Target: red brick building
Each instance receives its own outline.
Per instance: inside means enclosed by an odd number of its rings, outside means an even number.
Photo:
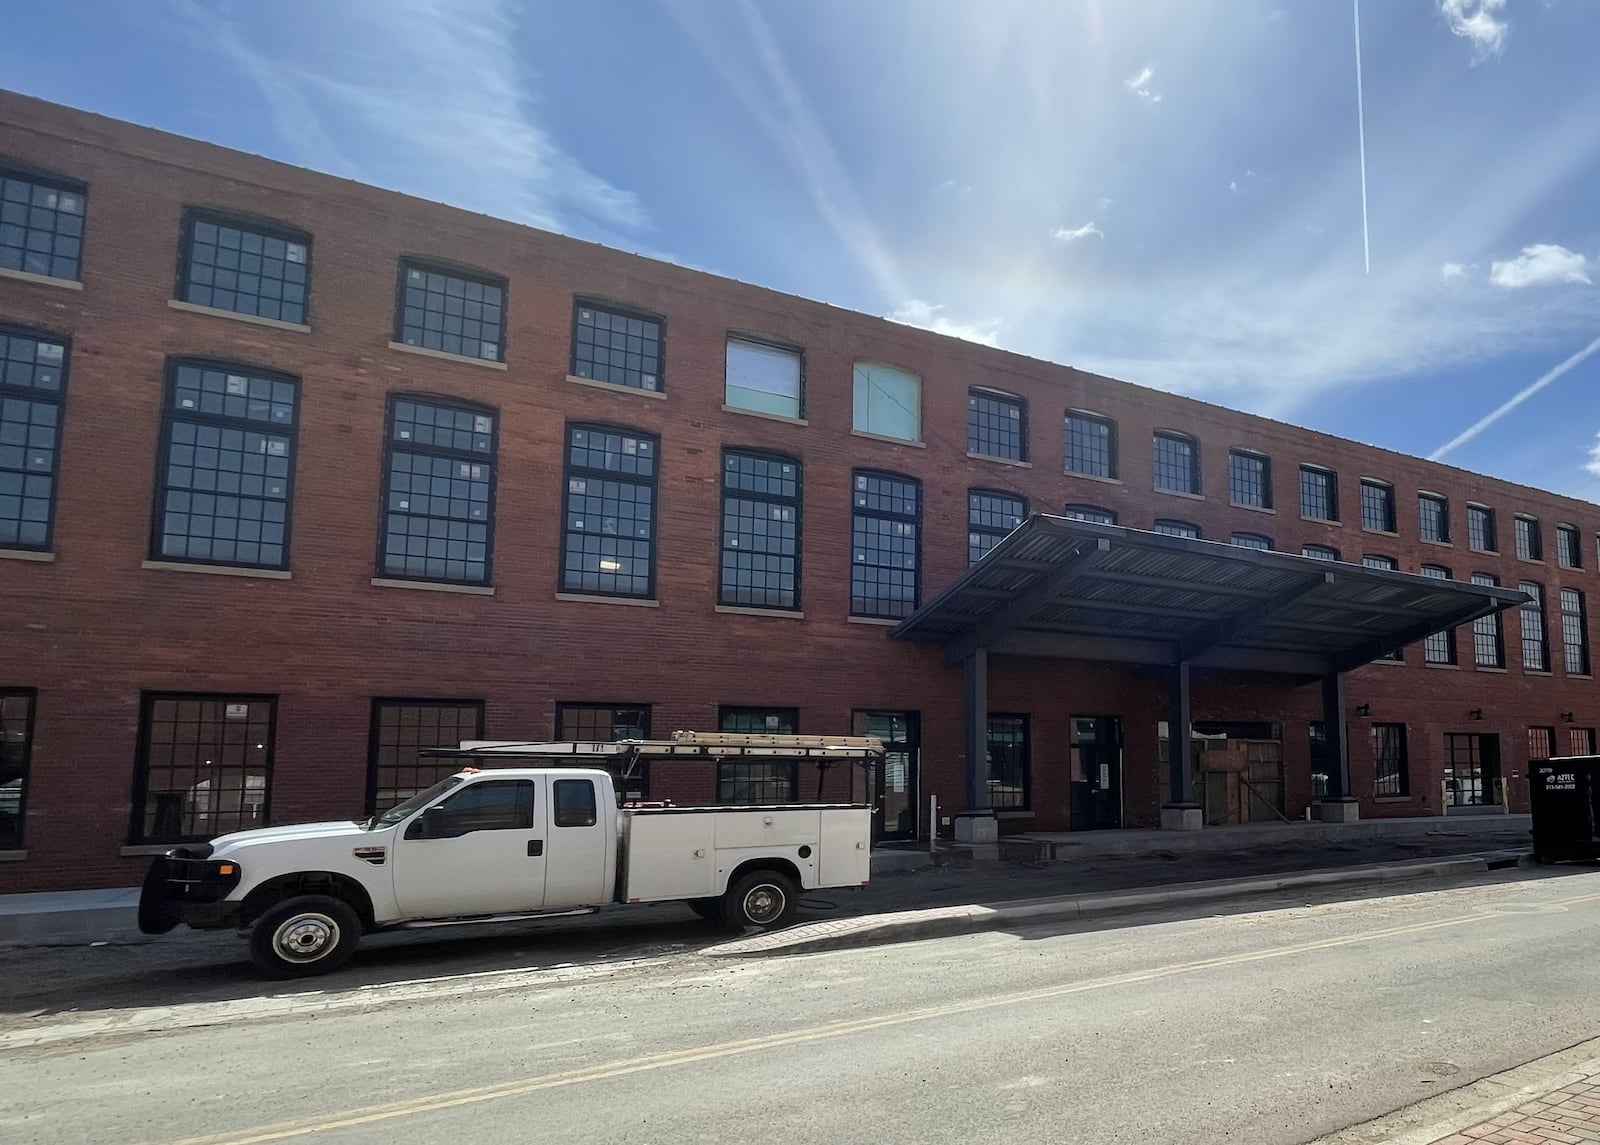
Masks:
[[[885,835],[927,834],[926,800],[964,805],[960,675],[936,648],[886,639],[886,629],[950,583],[1027,512],[1052,512],[1454,578],[1538,586],[1544,604],[1420,642],[1348,676],[1350,781],[1364,816],[1437,814],[1527,797],[1519,779],[1533,755],[1592,749],[1598,711],[1588,662],[1597,506],[11,94],[0,96],[0,890],[130,884],[153,848],[251,823],[360,815],[421,782],[415,746],[464,738],[603,738],[684,728],[885,734],[898,750],[883,780]],[[1007,830],[1156,824],[1164,683],[1138,668],[997,655],[989,668],[989,795]],[[1313,798],[1317,688],[1246,673],[1196,672],[1192,714],[1217,763],[1199,779],[1208,822],[1303,814]],[[808,775],[686,766],[648,778],[652,798],[753,800],[810,795]]]

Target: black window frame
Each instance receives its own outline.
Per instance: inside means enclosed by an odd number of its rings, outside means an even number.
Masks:
[[[311,323],[311,308],[313,237],[310,233],[273,219],[199,206],[188,206],[182,211],[173,298],[181,302],[240,316],[309,327]],[[196,302],[189,297],[189,289],[197,285],[213,291],[219,289],[214,283],[198,284],[192,281],[194,264],[192,260],[196,243],[196,230],[198,223],[234,229],[263,239],[275,239],[305,247],[303,295],[299,320],[276,318],[231,306],[216,306],[214,301]],[[241,256],[255,252],[245,252],[241,244]],[[222,268],[235,269],[240,274],[246,273],[240,268]],[[257,290],[254,295],[259,299],[263,296]],[[292,261],[284,257],[285,264],[290,265]]]
[[[968,392],[967,453],[978,458],[1023,463],[1029,461],[1028,434],[1028,404],[1025,398],[1008,392],[981,386],[970,386]],[[983,448],[983,411],[979,402],[1016,410],[1016,453],[1011,453]]]
[[[1396,515],[1395,490],[1393,484],[1374,478],[1361,478],[1360,483],[1361,524],[1364,531],[1392,535],[1398,532]],[[1368,494],[1381,495],[1381,500],[1375,502]]]
[[[802,607],[803,523],[804,465],[798,457],[761,449],[730,446],[723,449],[720,481],[718,566],[717,570],[718,602],[721,606],[779,611],[799,611]],[[767,506],[792,510],[793,528],[792,555],[729,547],[729,498]],[[785,603],[770,603],[736,599],[731,595],[726,578],[729,570],[727,563],[730,554],[747,554],[792,561],[789,571],[793,584],[791,598]],[[730,459],[743,458],[777,466],[788,465],[795,467],[793,478],[795,491],[793,496],[730,488]],[[747,591],[756,592],[753,586]]]
[[[1335,522],[1340,520],[1337,471],[1325,467],[1301,464],[1299,468],[1299,495],[1300,515],[1306,519]],[[1312,511],[1318,501],[1326,502],[1327,516]],[[1308,478],[1321,483],[1308,485]]]
[[[1519,513],[1514,515],[1515,554],[1517,559],[1543,563],[1542,525],[1539,518],[1530,514]]]
[[[1585,593],[1574,587],[1566,586],[1559,589],[1558,598],[1565,672],[1569,676],[1588,676],[1592,673],[1587,623],[1587,605]],[[1575,606],[1569,607],[1569,593],[1575,602]]]
[[[22,338],[34,341],[37,366],[37,342],[61,346],[62,353],[57,387],[52,391],[5,382],[5,356],[0,354],[0,403],[8,400],[52,406],[55,410],[51,466],[47,472],[30,471],[25,455],[21,468],[7,471],[19,475],[19,497],[18,536],[14,541],[0,541],[0,549],[47,553],[53,551],[62,466],[63,434],[73,346],[71,338],[43,329],[22,325],[0,324],[0,336],[7,338]],[[50,484],[43,539],[39,542],[23,542],[20,526],[25,522],[20,501],[26,497],[29,476],[46,476]],[[28,427],[33,425],[31,412]]]
[[[14,827],[8,829],[0,818],[0,852],[24,849],[25,845],[33,747],[37,722],[38,691],[35,687],[0,687],[0,785],[20,780]],[[6,701],[22,700],[27,705],[21,721],[20,749],[14,750],[4,711]],[[10,774],[15,769],[15,777]]]
[[[1474,667],[1505,671],[1506,663],[1503,626],[1500,612],[1495,611],[1472,622],[1474,645]],[[1497,587],[1500,583],[1498,577],[1491,573],[1476,572],[1471,574],[1470,583],[1483,587]],[[1487,647],[1493,651],[1493,659],[1485,664],[1483,653]]]
[[[1552,670],[1548,632],[1546,595],[1542,583],[1519,580],[1518,589],[1532,598],[1518,607],[1522,655],[1522,666],[1524,671],[1540,674],[1550,674]],[[1540,663],[1537,667],[1529,667],[1530,650],[1537,651]],[[1534,629],[1530,637],[1530,615],[1533,619]]]
[[[74,257],[76,261],[75,274],[67,276],[28,270],[26,264],[28,234],[36,229],[30,221],[22,224],[4,221],[4,213],[0,210],[0,225],[22,226],[23,230],[22,266],[4,269],[9,272],[40,277],[60,282],[82,282],[87,240],[89,187],[85,182],[13,162],[0,163],[0,180],[13,180],[60,194],[80,196],[82,211],[75,213],[68,211],[66,215],[80,219],[77,235],[62,235],[58,229],[51,228],[52,246],[50,257],[53,272],[55,238],[62,237],[77,240],[78,250]],[[30,214],[35,207],[62,214],[60,207],[40,206],[32,202],[34,196],[30,191],[27,204]],[[0,199],[1,203],[17,201]]]
[[[1063,472],[1069,474],[1114,481],[1118,479],[1118,427],[1114,418],[1084,410],[1068,409],[1065,413],[1063,421]],[[1074,421],[1101,426],[1105,428],[1105,472],[1097,472],[1095,467],[1087,468],[1074,468]]]
[[[1200,441],[1196,436],[1177,431],[1156,429],[1152,434],[1152,477],[1154,489],[1198,497],[1203,496],[1201,473]],[[1168,464],[1169,459],[1163,456],[1163,446],[1181,446],[1188,448],[1187,487],[1169,484],[1164,479],[1164,472],[1177,473],[1176,463]]]
[[[1555,531],[1556,539],[1557,562],[1560,567],[1578,570],[1582,570],[1582,547],[1580,530],[1573,524],[1558,524]]]
[[[1409,765],[1407,743],[1407,724],[1375,722],[1369,725],[1374,764],[1374,796],[1381,798],[1405,797],[1409,795]]]
[[[1273,508],[1272,465],[1270,457],[1262,452],[1233,446],[1229,451],[1229,504],[1240,507],[1268,509]],[[1241,491],[1249,495],[1241,496]]]
[[[998,511],[992,508],[981,508],[973,503],[975,498],[1004,499],[1018,506],[1017,519],[1019,525],[1028,518],[1028,502],[1026,497],[1010,491],[979,487],[972,487],[967,490],[968,514],[968,568],[986,554],[1005,536],[1017,526],[1003,527],[981,519],[980,514],[992,514]],[[976,546],[973,538],[987,539],[986,545],[981,539]],[[975,551],[981,547],[982,552]]]
[[[279,696],[275,694],[209,692],[145,691],[140,693],[140,713],[130,813],[129,845],[202,842],[225,832],[207,831],[192,834],[160,835],[145,830],[145,810],[150,794],[151,750],[155,708],[161,701],[233,704],[267,703],[264,780],[258,826],[267,826],[272,824],[271,806],[275,765],[275,750]],[[197,776],[201,768],[198,764],[193,770]],[[247,827],[229,827],[229,832]],[[246,784],[240,791],[249,790]]]
[[[1454,665],[1458,663],[1456,628],[1452,627],[1427,635],[1423,642],[1425,663]],[[1452,579],[1451,569],[1444,566],[1426,563],[1419,566],[1419,575],[1439,579],[1448,580]]]
[[[871,468],[854,468],[851,472],[850,615],[864,618],[901,620],[912,614],[921,605],[923,580],[923,528],[924,488],[920,479],[896,472]],[[866,603],[873,598],[858,594],[856,574],[857,568],[892,569],[889,565],[871,565],[856,560],[857,542],[857,523],[859,519],[882,521],[911,526],[913,534],[912,600],[899,611],[881,608],[876,611],[857,610],[857,600]],[[916,510],[911,514],[872,508],[860,504],[860,497],[872,494],[860,486],[863,480],[883,480],[903,483],[915,490]]]
[[[716,767],[716,801],[719,806],[780,806],[786,803],[802,803],[800,759],[738,757],[731,759],[718,759]],[[718,705],[717,731],[729,734],[774,735],[781,734],[799,734],[799,709],[795,707],[748,705]],[[788,786],[788,799],[751,802],[726,798],[726,788],[739,782],[750,783],[757,773],[766,774],[781,768],[786,771],[781,780]],[[729,733],[730,722],[757,716],[762,720],[762,730],[752,731],[746,728]],[[787,720],[787,730],[766,727],[767,718],[776,716],[782,722]]]
[[[167,361],[149,533],[148,555],[151,561],[285,572],[291,568],[296,467],[299,451],[299,431],[303,387],[298,376],[237,361],[172,356]],[[163,550],[169,493],[199,496],[251,498],[267,504],[276,499],[265,496],[194,488],[173,488],[170,483],[174,449],[181,443],[174,440],[178,422],[230,431],[288,437],[289,445],[284,478],[282,560],[277,563],[170,554]],[[230,414],[181,409],[177,406],[181,372],[186,369],[217,372],[270,383],[290,385],[293,391],[292,419],[288,425]],[[197,451],[204,447],[197,441],[190,446]],[[210,536],[209,543],[228,539]],[[223,393],[224,399],[231,397],[246,396]],[[182,515],[195,516],[192,509]],[[261,525],[269,523],[263,514]]]
[[[1171,518],[1158,518],[1153,523],[1153,531],[1162,535],[1181,537],[1189,539],[1202,539],[1203,534],[1200,526],[1192,522]]]
[[[380,579],[485,587],[493,586],[497,487],[499,474],[499,439],[502,413],[493,406],[445,395],[408,391],[389,393],[386,398],[380,496],[378,506],[376,568],[375,576]],[[485,522],[484,574],[482,580],[418,575],[387,570],[385,566],[391,498],[392,456],[397,451],[460,462],[485,463],[489,469]],[[484,416],[491,419],[488,452],[395,440],[397,405],[406,402],[443,408],[477,417]],[[407,517],[419,516],[427,520],[455,521],[455,517],[412,514],[409,509],[403,511]]]
[[[644,703],[614,703],[583,701],[558,701],[554,707],[553,740],[564,742],[615,742],[632,738],[647,740],[651,737],[652,704]],[[648,800],[650,796],[650,759],[642,758],[634,760],[632,776],[624,775],[622,764],[613,757],[598,757],[594,763],[612,775],[619,802]],[[568,714],[596,714],[609,712],[610,735],[579,740],[566,734],[565,719]],[[623,726],[635,728],[639,732],[638,736],[619,736],[619,715],[625,712],[638,712],[642,717],[639,721]]]
[[[1228,542],[1231,546],[1250,549],[1258,551],[1270,551],[1274,548],[1272,538],[1264,534],[1245,531],[1232,531]]]
[[[1336,547],[1320,544],[1304,544],[1301,549],[1300,555],[1306,558],[1334,562],[1340,562],[1340,552]]]
[[[620,389],[648,393],[663,394],[667,393],[665,371],[668,330],[665,316],[634,306],[592,296],[575,296],[573,300],[569,348],[569,371],[571,376]],[[656,328],[657,364],[653,387],[642,385],[645,376],[642,365],[635,372],[642,383],[638,385],[596,377],[580,371],[579,356],[581,313],[586,309],[606,314],[609,319],[619,318],[653,324]],[[630,368],[625,364],[621,367],[626,374]],[[623,354],[630,352],[624,347]],[[630,332],[625,337],[634,337]]]
[[[1119,520],[1116,511],[1102,506],[1086,503],[1071,502],[1063,506],[1063,515],[1069,519],[1090,523],[1115,526]]]
[[[616,424],[582,421],[570,421],[564,424],[562,440],[562,484],[559,502],[561,538],[556,590],[560,593],[628,599],[654,600],[656,596],[659,556],[661,465],[660,436],[654,433]],[[648,486],[650,512],[648,537],[623,536],[620,530],[610,535],[619,540],[647,541],[649,553],[645,592],[620,591],[568,585],[570,542],[574,535],[606,537],[604,530],[592,533],[588,528],[575,533],[569,526],[572,516],[569,499],[574,493],[572,485],[575,478]],[[579,432],[615,435],[634,440],[636,456],[641,445],[648,443],[653,456],[652,473],[647,478],[617,470],[576,465],[572,459],[575,446],[574,435]],[[597,570],[596,576],[623,570]],[[588,574],[579,568],[579,577]],[[587,486],[584,493],[576,495],[588,497]]]
[[[386,762],[382,759],[386,748],[403,749],[414,746],[420,751],[432,747],[458,747],[460,743],[408,744],[383,744],[384,711],[391,708],[397,713],[397,726],[403,726],[402,709],[451,709],[474,714],[473,734],[462,738],[480,740],[484,738],[486,701],[481,698],[419,697],[375,696],[370,700],[367,764],[364,804],[367,815],[378,815],[410,797],[398,798],[386,804],[379,802],[379,792],[408,790],[394,784],[387,786],[380,782],[386,769],[397,770],[402,767],[411,767],[419,771],[431,766],[437,774],[415,786],[413,793],[423,791],[440,780],[460,770],[463,765],[460,760],[440,756],[433,764]],[[435,721],[435,728],[441,728],[441,722]]]
[[[1467,509],[1468,543],[1470,550],[1478,552],[1499,553],[1496,514],[1493,508],[1484,505],[1468,502]]]
[[[986,753],[985,782],[988,787],[989,808],[997,812],[1032,812],[1032,788],[1031,713],[992,712],[987,713],[986,732]],[[995,800],[996,783],[994,779],[995,760],[994,756],[996,721],[1017,721],[1021,728],[1020,749],[1021,760],[1015,761],[1020,768],[1021,781],[1019,801],[1002,803]]]
[[[398,259],[392,337],[394,344],[446,357],[505,365],[508,353],[507,336],[507,320],[509,305],[509,279],[489,271],[421,255],[402,254]],[[491,287],[500,290],[497,357],[487,358],[480,353],[472,354],[425,346],[422,340],[408,343],[406,335],[406,296],[408,272],[413,270],[484,287]],[[486,301],[467,299],[463,288],[463,309],[467,301],[476,301],[483,305]],[[455,317],[442,311],[442,317]],[[426,326],[419,328],[424,336],[426,332]],[[447,284],[445,297],[450,297]]]
[[[1418,492],[1418,534],[1420,540],[1441,544],[1452,544],[1452,537],[1448,497],[1444,495],[1428,492]]]

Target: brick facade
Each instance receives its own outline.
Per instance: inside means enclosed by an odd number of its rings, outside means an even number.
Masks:
[[[1516,613],[1505,616],[1506,672],[1473,670],[1470,631],[1459,633],[1460,668],[1424,667],[1421,646],[1350,676],[1349,704],[1408,727],[1410,796],[1375,802],[1366,721],[1351,714],[1352,777],[1365,815],[1439,813],[1445,732],[1498,732],[1505,775],[1524,775],[1527,725],[1600,725],[1592,681],[1562,671],[1558,588],[1596,588],[1594,505],[25,98],[0,92],[0,167],[40,169],[88,187],[81,290],[0,274],[0,325],[48,333],[71,342],[50,560],[0,558],[0,687],[37,689],[24,841],[0,868],[4,891],[131,883],[144,861],[127,854],[142,692],[252,693],[278,696],[270,809],[276,822],[361,814],[373,696],[482,698],[489,738],[550,737],[558,701],[649,702],[654,733],[714,727],[719,704],[798,707],[801,732],[849,732],[853,709],[920,711],[922,796],[961,806],[960,679],[937,650],[888,642],[882,626],[850,621],[851,468],[885,469],[922,482],[922,599],[927,600],[965,568],[968,488],[1013,490],[1039,512],[1081,501],[1105,506],[1132,528],[1179,517],[1224,541],[1232,531],[1266,533],[1282,551],[1331,544],[1348,560],[1387,554],[1409,572],[1426,563],[1545,585],[1552,673],[1522,671]],[[209,358],[279,371],[301,381],[288,579],[147,566],[168,358]],[[499,414],[492,596],[374,585],[387,398],[394,393],[434,394],[489,406]],[[655,604],[646,607],[558,599],[565,425],[581,421],[644,431],[660,438]],[[1157,821],[1156,722],[1164,717],[1162,679],[1127,668],[997,658],[991,670],[991,708],[1032,714],[1033,815],[1010,826],[1064,829],[1069,714],[1122,715],[1126,732],[1126,823]],[[193,206],[266,219],[312,236],[308,331],[171,308],[182,213]],[[771,450],[803,463],[803,617],[717,611],[721,452],[726,446]],[[495,275],[507,283],[504,369],[393,349],[397,260],[414,255]],[[575,297],[656,313],[665,318],[664,398],[568,380]],[[1282,723],[1287,813],[1298,817],[1311,797],[1306,722],[1320,717],[1318,692],[1269,678],[1195,675],[1194,717]],[[724,410],[724,344],[732,331],[804,348],[804,423]],[[857,361],[890,362],[922,377],[922,444],[899,444],[852,434],[852,368]],[[966,456],[966,389],[977,383],[1026,399],[1030,425],[1026,468]],[[1088,408],[1118,422],[1119,481],[1063,473],[1062,413]],[[1176,428],[1200,440],[1203,500],[1152,491],[1151,432]],[[1228,447],[1271,456],[1277,509],[1264,513],[1228,505]],[[1343,524],[1306,521],[1297,512],[1297,470],[1302,461],[1337,471]],[[1363,532],[1357,482],[1367,475],[1394,485],[1399,535]],[[1456,543],[1450,548],[1418,541],[1417,490],[1448,497]],[[1468,551],[1466,502],[1496,509],[1501,552]],[[1513,513],[1541,518],[1546,560],[1529,564],[1511,552]],[[710,772],[682,771],[657,793],[694,801],[715,793]],[[1556,523],[1579,527],[1584,569],[1557,567]]]

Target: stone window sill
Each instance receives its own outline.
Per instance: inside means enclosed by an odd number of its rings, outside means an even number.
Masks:
[[[1363,524],[1362,529],[1364,533],[1392,538],[1398,538],[1400,534],[1396,531],[1373,529]]]
[[[1121,479],[1077,472],[1070,470],[1064,470],[1064,475],[1068,477],[1110,485],[1120,486],[1124,484]]]
[[[902,622],[897,618],[882,618],[851,615],[846,618],[849,623],[873,626],[892,627]]]
[[[1197,501],[1203,501],[1207,498],[1202,494],[1194,493],[1178,490],[1168,489],[1160,487],[1153,487],[1153,491],[1158,494],[1190,500]]]
[[[10,268],[0,268],[0,277],[33,284],[81,292],[84,288],[80,281],[39,274]]]
[[[926,443],[919,441],[914,441],[852,428],[850,432],[851,436],[896,445],[922,449],[926,449]]]
[[[495,589],[491,586],[459,584],[390,578],[374,577],[369,582],[372,586],[390,588],[485,596],[495,596]]]
[[[27,860],[29,852],[24,849],[20,850],[8,850],[0,851],[0,862],[18,862]]]
[[[230,310],[195,304],[171,298],[167,304],[169,308],[183,312],[211,316],[254,325],[283,330],[305,333],[311,332],[311,326],[246,314]]]
[[[1307,515],[1302,513],[1299,518],[1303,521],[1314,524],[1337,527],[1342,527],[1342,522],[1337,520]]]
[[[1423,544],[1436,547],[1449,548],[1453,549],[1455,547],[1453,542],[1432,539],[1424,537],[1420,537],[1419,542]]]
[[[28,561],[46,563],[53,563],[56,559],[55,552],[45,551],[10,549],[0,548],[0,559]]]
[[[1022,460],[1010,459],[969,451],[965,455],[970,459],[977,460],[1017,468],[1029,469],[1033,467],[1032,463]]]
[[[1504,674],[1508,674],[1508,669],[1503,667],[1485,666],[1475,666],[1474,671],[1482,673]]]
[[[401,342],[391,341],[387,343],[388,349],[421,356],[502,371],[507,370],[507,365],[500,361],[493,361],[471,356],[435,350],[429,348],[409,345]]]
[[[771,617],[793,619],[804,619],[805,613],[800,610],[772,609],[742,606],[730,606],[718,604],[713,610],[717,613],[763,617]]]
[[[147,570],[180,572],[275,580],[289,580],[293,577],[289,570],[263,569],[213,564],[155,560],[146,560],[141,562],[141,568]]]
[[[723,412],[755,417],[767,420],[804,427],[809,425],[808,419],[798,417],[792,417],[765,411],[753,410],[725,403],[721,407]]]
[[[611,392],[660,400],[664,400],[668,397],[664,392],[634,387],[596,379],[585,378],[570,374],[565,377],[568,382]]]
[[[652,608],[660,608],[660,600],[651,598],[639,598],[593,594],[557,592],[554,599],[561,601]]]
[[[1229,501],[1230,507],[1247,511],[1271,515],[1276,515],[1276,511],[1273,507],[1255,505],[1233,501]]]
[[[1461,665],[1454,663],[1433,662],[1424,660],[1424,667],[1433,669],[1456,670],[1460,670]]]

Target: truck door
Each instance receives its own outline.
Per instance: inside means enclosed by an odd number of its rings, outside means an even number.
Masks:
[[[543,907],[545,883],[545,816],[534,780],[483,780],[466,784],[408,821],[394,850],[394,888],[401,912],[409,918],[436,918],[531,911]]]
[[[550,909],[599,905],[610,901],[613,896],[606,872],[614,869],[608,861],[615,844],[607,827],[614,823],[616,812],[608,798],[603,809],[599,804],[596,782],[591,778],[553,778],[550,784],[551,796],[546,805],[549,825],[545,877],[545,905]]]

